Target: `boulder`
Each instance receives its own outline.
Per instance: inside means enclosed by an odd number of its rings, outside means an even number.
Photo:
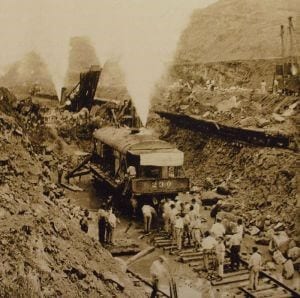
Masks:
[[[285,263],[286,262],[286,258],[283,255],[279,250],[276,250],[273,254],[273,260],[274,260],[276,264],[281,265]]]
[[[283,266],[283,271],[282,273],[284,278],[287,279],[291,279],[294,275],[294,267],[293,263],[291,259],[290,259],[286,261]]]
[[[216,204],[219,200],[224,198],[225,196],[219,194],[213,191],[205,191],[207,192],[203,192],[201,197],[202,205],[212,206],[212,205]]]
[[[293,260],[294,261],[299,258],[300,258],[300,247],[292,247],[294,248],[290,248],[288,251],[287,256]]]

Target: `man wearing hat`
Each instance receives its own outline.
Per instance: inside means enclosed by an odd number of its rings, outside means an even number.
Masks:
[[[251,257],[250,256],[249,265],[250,273],[249,280],[250,278],[249,287],[251,289],[256,290],[258,286],[259,272],[261,269],[262,263],[262,259],[257,247],[253,247],[252,249],[253,253]]]

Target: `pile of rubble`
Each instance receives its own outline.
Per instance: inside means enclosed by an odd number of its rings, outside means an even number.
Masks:
[[[235,87],[227,89],[216,89],[213,91],[207,90],[207,88],[199,84],[193,86],[180,88],[174,83],[165,92],[160,94],[156,104],[152,109],[161,110],[166,110],[177,113],[181,113],[200,117],[204,119],[215,121],[230,126],[257,129],[263,129],[269,131],[276,131],[285,132],[289,134],[297,134],[296,126],[294,121],[300,100],[300,96],[286,96],[266,93],[264,94],[258,90],[254,90]]]
[[[47,155],[36,151],[29,138],[24,128],[20,126],[20,119],[2,112],[9,110],[11,102],[2,94],[0,106],[0,227],[1,234],[0,251],[2,263],[0,270],[0,296],[27,297],[55,297],[59,296],[72,297],[86,296],[113,297],[145,297],[144,292],[134,286],[125,273],[120,271],[118,264],[106,250],[95,240],[84,234],[80,229],[79,221],[83,213],[81,209],[73,205],[65,195],[64,190],[51,182],[55,180],[52,170],[45,171],[45,168],[53,166],[57,163],[55,154]],[[44,163],[47,159],[52,162]]]

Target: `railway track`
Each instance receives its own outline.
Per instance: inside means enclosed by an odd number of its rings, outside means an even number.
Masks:
[[[222,280],[218,280],[214,274],[214,270],[208,273],[208,278],[211,282],[211,285],[218,291],[222,291],[222,289],[230,289],[230,291],[234,293],[235,297],[267,298],[270,297],[279,298],[300,297],[300,293],[289,287],[266,272],[262,271],[260,274],[259,286],[255,291],[248,288],[249,280],[249,275],[248,264],[246,260],[242,259],[242,265],[239,271],[229,272],[229,259],[226,258],[224,269],[224,276]],[[203,254],[202,250],[196,251],[191,247],[186,247],[179,252],[176,248],[176,245],[164,235],[158,235],[153,238],[154,246],[167,252],[177,261],[189,267],[200,276],[204,273],[203,270],[204,266],[203,261]]]
[[[210,120],[203,119],[195,116],[176,113],[163,111],[155,111],[158,115],[164,118],[169,120],[177,125],[177,126],[197,132],[201,132],[208,135],[213,135],[220,138],[224,139],[228,141],[232,140],[237,143],[244,144],[249,144],[257,146],[273,147],[288,148],[292,148],[294,145],[294,140],[293,136],[284,134],[279,132],[269,132],[262,129],[250,129],[244,128],[225,125],[214,121]]]

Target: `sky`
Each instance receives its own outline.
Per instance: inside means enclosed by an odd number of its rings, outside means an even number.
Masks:
[[[62,0],[0,0],[0,34],[1,40],[0,63],[0,74],[5,65],[12,63],[33,50],[40,54],[43,59],[47,64],[58,94],[63,83],[68,64],[69,42],[71,36],[88,36],[95,48],[99,59],[103,65],[108,58],[119,57],[121,66],[126,77],[127,87],[145,123],[152,89],[164,71],[165,63],[171,60],[181,33],[187,25],[193,9],[205,7],[216,0]]]

